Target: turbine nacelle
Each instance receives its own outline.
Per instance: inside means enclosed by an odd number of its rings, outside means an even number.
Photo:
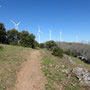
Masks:
[[[22,22],[20,22],[16,24],[13,20],[9,20],[14,24],[16,30],[18,29],[18,25]]]

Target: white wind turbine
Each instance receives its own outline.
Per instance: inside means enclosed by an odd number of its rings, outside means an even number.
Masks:
[[[22,22],[18,22],[17,25],[13,20],[9,20],[14,24],[16,30],[18,29],[18,25]]]
[[[40,28],[38,24],[38,31],[39,41],[39,45],[40,43]]]
[[[78,41],[78,36],[76,36],[76,41],[78,44],[79,39]]]
[[[52,38],[52,34],[51,36],[52,32],[53,31],[49,30],[50,37],[50,41]]]
[[[60,43],[62,40],[62,32],[60,32]]]

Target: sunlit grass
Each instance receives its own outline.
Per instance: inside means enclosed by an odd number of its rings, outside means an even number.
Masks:
[[[0,50],[0,90],[3,90],[7,88],[12,87],[15,85],[16,79],[16,72],[18,71],[21,64],[23,62],[26,60],[23,56],[25,54],[24,51],[26,51],[27,49],[27,51],[31,49],[25,48],[18,46],[4,45],[0,44],[0,46],[3,46],[5,48],[2,50]]]
[[[46,76],[47,80],[47,84],[45,86],[46,90],[61,90],[61,86],[64,90],[81,90],[82,88],[82,90],[84,89],[80,86],[79,81],[76,77],[72,77],[72,75],[69,79],[68,77],[68,74],[67,73],[62,71],[63,70],[68,68],[67,65],[63,65],[65,66],[63,68],[62,66],[65,61],[61,62],[61,59],[60,59],[56,57],[55,57],[49,53],[49,52],[45,50],[44,55],[43,53],[42,63],[41,61],[42,71],[43,71],[45,76]],[[72,67],[68,67],[71,68],[72,70]],[[76,86],[71,85],[73,84]]]
[[[88,64],[81,60],[77,58],[73,57],[71,57],[74,62],[79,65],[82,65],[88,68],[90,68],[90,64]]]

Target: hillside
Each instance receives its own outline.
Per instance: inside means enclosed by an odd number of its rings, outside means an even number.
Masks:
[[[90,45],[86,44],[78,43],[74,43],[70,42],[72,43],[66,42],[57,42],[57,45],[63,49],[64,50],[70,50],[72,52],[77,52],[81,54],[83,56],[89,59],[90,59]]]
[[[69,56],[61,58],[52,55],[51,52],[46,49],[37,49],[25,48],[18,46],[4,45],[0,45],[4,47],[4,49],[0,50],[0,90],[90,90],[90,87],[85,84],[87,83],[81,83],[81,81],[79,79],[80,77],[77,78],[75,71],[78,67],[78,70],[82,68],[82,69],[85,75],[88,71],[90,74],[90,64],[87,64],[82,61],[81,60],[74,57]],[[71,58],[72,62],[74,62],[75,63],[71,63],[71,61],[69,61],[67,57]],[[80,71],[77,72],[81,73]],[[87,82],[90,83],[90,81]]]
[[[85,84],[83,85],[82,86],[79,80],[72,72],[72,70],[76,69],[77,67],[81,68],[85,68],[84,69],[89,71],[90,73],[90,65],[86,64],[82,61],[79,59],[72,57],[71,58],[73,62],[75,62],[74,64],[70,63],[65,57],[61,58],[53,56],[54,55],[50,54],[52,53],[46,50],[42,50],[41,52],[43,56],[42,63],[41,62],[42,68],[42,69],[44,73],[47,78],[48,82],[45,86],[46,90],[90,90],[90,87],[85,86]]]

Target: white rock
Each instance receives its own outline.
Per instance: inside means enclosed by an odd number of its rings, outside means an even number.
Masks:
[[[73,73],[74,73],[77,78],[87,86],[90,86],[90,74],[87,70],[82,68],[77,67],[73,69],[72,72]]]

